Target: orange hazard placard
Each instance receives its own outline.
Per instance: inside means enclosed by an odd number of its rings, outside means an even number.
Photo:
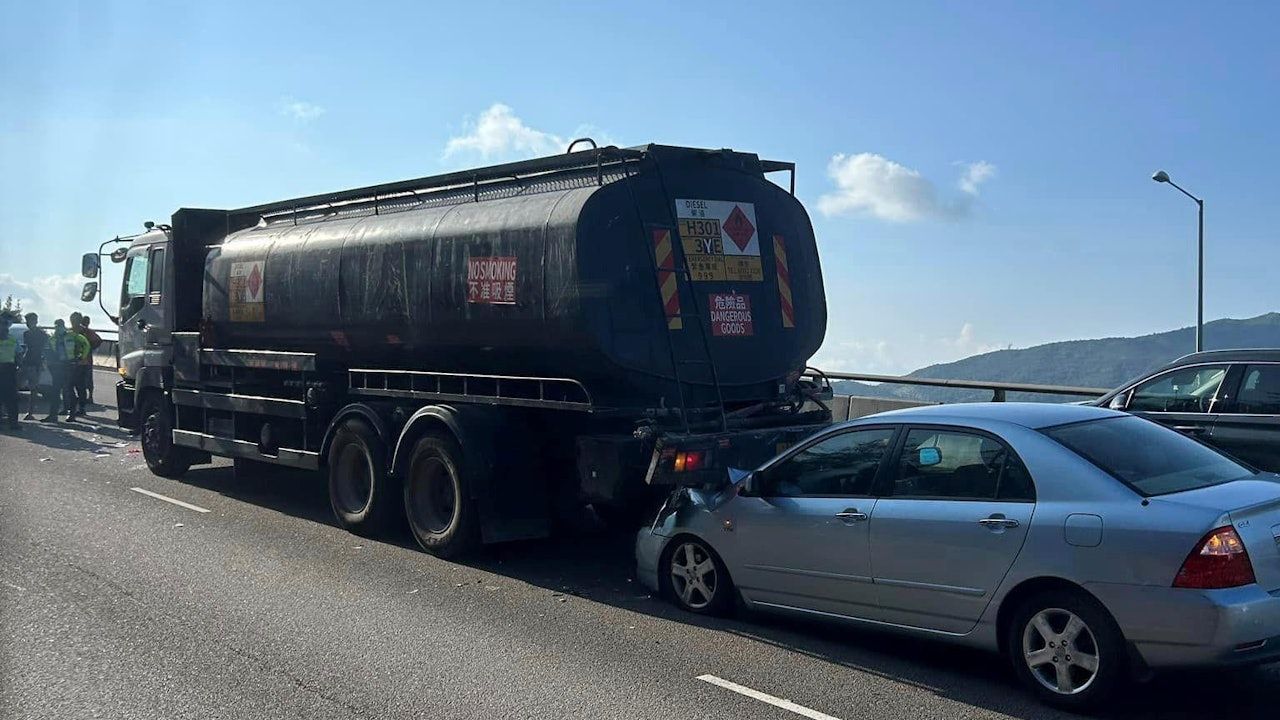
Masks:
[[[737,336],[742,337],[754,335],[750,297],[739,293],[713,293],[708,295],[709,317],[713,336]]]
[[[517,257],[469,257],[467,261],[467,303],[516,305],[516,297]]]

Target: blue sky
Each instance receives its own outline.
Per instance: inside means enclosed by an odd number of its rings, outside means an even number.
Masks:
[[[1280,308],[1280,206],[1275,204],[1280,57],[1274,38],[1280,12],[1267,3],[620,3],[491,3],[204,3],[7,3],[0,16],[0,293],[15,292],[34,305],[65,307],[81,252],[183,206],[232,207],[561,150],[559,141],[586,132],[619,144],[658,142],[739,149],[799,162],[799,193],[811,212],[822,253],[831,319],[823,367],[893,373],[990,349],[1074,338],[1140,334],[1189,325],[1194,321],[1195,204],[1148,178],[1158,167],[1207,200],[1207,316],[1244,318]]]

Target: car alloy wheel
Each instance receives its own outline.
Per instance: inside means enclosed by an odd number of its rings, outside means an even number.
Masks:
[[[1056,608],[1046,608],[1034,615],[1024,628],[1022,639],[1023,658],[1033,677],[1048,690],[1061,695],[1075,695],[1087,691],[1098,675],[1100,664],[1100,654],[1097,641],[1091,629],[1079,616],[1067,610]]]
[[[705,547],[695,541],[687,541],[675,549],[671,556],[670,567],[672,589],[682,605],[690,609],[697,610],[708,608],[716,601],[720,583],[715,561]]]

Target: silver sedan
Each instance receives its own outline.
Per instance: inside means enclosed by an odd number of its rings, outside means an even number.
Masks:
[[[638,578],[688,611],[711,614],[731,609],[738,598],[749,609],[820,618],[927,636],[1005,653],[1022,681],[1046,702],[1073,709],[1094,708],[1126,681],[1162,668],[1249,664],[1280,660],[1280,478],[1254,470],[1188,437],[1143,419],[1101,408],[1066,405],[993,403],[917,408],[871,416],[826,429],[723,488],[676,491],[651,526],[637,534]]]

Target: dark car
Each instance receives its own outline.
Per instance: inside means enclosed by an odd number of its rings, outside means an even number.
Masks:
[[[1202,352],[1185,356],[1122,386],[1093,403],[1099,406],[1122,410],[1156,421],[1203,440],[1258,468],[1272,472],[1280,472],[1280,349],[1251,349]]]

